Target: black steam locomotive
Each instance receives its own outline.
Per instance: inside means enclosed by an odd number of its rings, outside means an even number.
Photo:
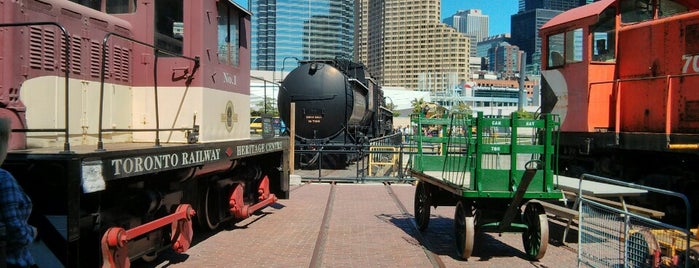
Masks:
[[[288,74],[281,84],[278,96],[278,104],[280,116],[286,124],[290,125],[290,104],[295,102],[295,125],[296,149],[301,152],[296,157],[298,166],[302,168],[318,167],[320,158],[324,168],[342,168],[356,155],[351,152],[359,145],[368,145],[371,140],[391,134],[393,130],[392,123],[393,119],[392,112],[387,108],[383,93],[380,87],[371,77],[363,64],[341,59],[302,61],[299,66]]]

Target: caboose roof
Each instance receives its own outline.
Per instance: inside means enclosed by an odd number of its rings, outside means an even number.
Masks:
[[[597,16],[605,9],[614,3],[617,0],[603,0],[601,1],[595,2],[572,9],[569,10],[554,17],[544,24],[541,29],[542,30],[549,28],[553,28],[561,24],[586,18],[593,16]]]

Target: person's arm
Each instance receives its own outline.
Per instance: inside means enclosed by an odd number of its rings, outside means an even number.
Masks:
[[[23,247],[30,244],[33,240],[36,234],[36,230],[25,221],[29,213],[25,203],[25,196],[21,189],[15,182],[7,182],[7,178],[3,178],[4,182],[0,183],[0,220],[5,224],[6,230],[7,245],[8,249]]]

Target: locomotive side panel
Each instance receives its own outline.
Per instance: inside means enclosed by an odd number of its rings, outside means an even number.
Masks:
[[[14,7],[4,10],[13,14],[6,17],[17,19],[13,23],[44,21],[54,21],[68,30],[69,37],[68,44],[58,26],[54,25],[40,25],[16,27],[5,27],[7,40],[13,40],[12,45],[3,51],[5,61],[2,71],[7,76],[3,90],[8,95],[5,115],[16,118],[12,125],[17,128],[58,129],[65,127],[65,94],[64,73],[69,64],[71,95],[69,101],[71,123],[69,129],[71,133],[78,133],[71,137],[71,141],[79,144],[90,140],[94,143],[93,137],[96,132],[98,104],[99,83],[94,82],[100,75],[101,41],[107,30],[129,36],[130,26],[124,21],[70,2],[46,1],[48,2],[26,1],[26,12],[20,12]],[[120,90],[105,97],[105,103],[108,107],[117,105],[128,109],[131,102],[127,86],[130,79],[130,46],[123,42],[114,42],[108,53],[114,60],[107,62],[107,72],[112,75],[106,78],[107,84]],[[15,133],[11,140],[12,148],[38,147],[55,145],[58,135],[48,132],[43,133]],[[121,113],[116,113],[109,117],[109,124],[122,128],[130,126],[130,115]],[[130,135],[116,135],[111,137],[118,141],[130,140]],[[64,54],[64,50],[70,44],[69,59]],[[87,59],[93,59],[93,64],[87,64]]]
[[[158,58],[158,66],[169,66],[157,69],[158,73],[160,125],[172,128],[187,128],[195,124],[200,126],[199,140],[204,142],[232,139],[249,139],[249,86],[249,60],[250,49],[247,41],[250,28],[250,21],[244,18],[244,14],[235,12],[224,2],[194,1],[183,1],[183,6],[170,6],[175,2],[155,1],[155,9],[161,8],[169,11],[153,12],[154,19],[143,21],[150,13],[145,12],[145,8],[154,9],[148,5],[144,6],[144,16],[128,16],[130,21],[154,26],[154,32],[145,31],[139,35],[154,42],[167,44],[169,48],[189,54],[200,61],[198,65],[189,60],[163,55]],[[133,121],[136,128],[154,128],[156,123],[155,106],[155,94],[152,84],[152,74],[155,63],[149,47],[135,47],[135,54],[144,56],[145,62],[138,67],[133,98],[134,104]],[[166,133],[169,142],[187,142],[187,136],[181,131]],[[136,133],[134,139],[138,141],[154,140],[154,133]],[[208,19],[213,9],[216,14],[216,20]]]

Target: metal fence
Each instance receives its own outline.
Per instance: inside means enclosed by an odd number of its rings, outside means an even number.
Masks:
[[[691,247],[696,239],[689,228],[690,210],[689,203],[686,197],[681,194],[660,189],[584,174],[581,179],[580,190],[578,194],[579,202],[579,225],[578,266],[603,267],[698,267],[696,249]],[[608,206],[585,197],[581,191],[585,186],[585,180],[590,180],[644,190],[662,195],[666,198],[677,198],[677,201],[683,200],[687,209],[687,222],[684,228],[668,224],[633,213],[627,210]]]
[[[394,134],[371,140],[367,143],[361,144],[327,144],[320,146],[301,145],[295,148],[295,158],[303,157],[317,159],[314,165],[309,168],[303,168],[295,170],[295,174],[301,176],[303,182],[327,182],[325,181],[363,183],[372,181],[391,182],[413,182],[412,178],[406,176],[406,167],[409,163],[410,146],[402,143],[403,136],[399,133]],[[338,159],[334,164],[344,161],[347,165],[339,164],[337,169],[325,164],[333,156]]]

